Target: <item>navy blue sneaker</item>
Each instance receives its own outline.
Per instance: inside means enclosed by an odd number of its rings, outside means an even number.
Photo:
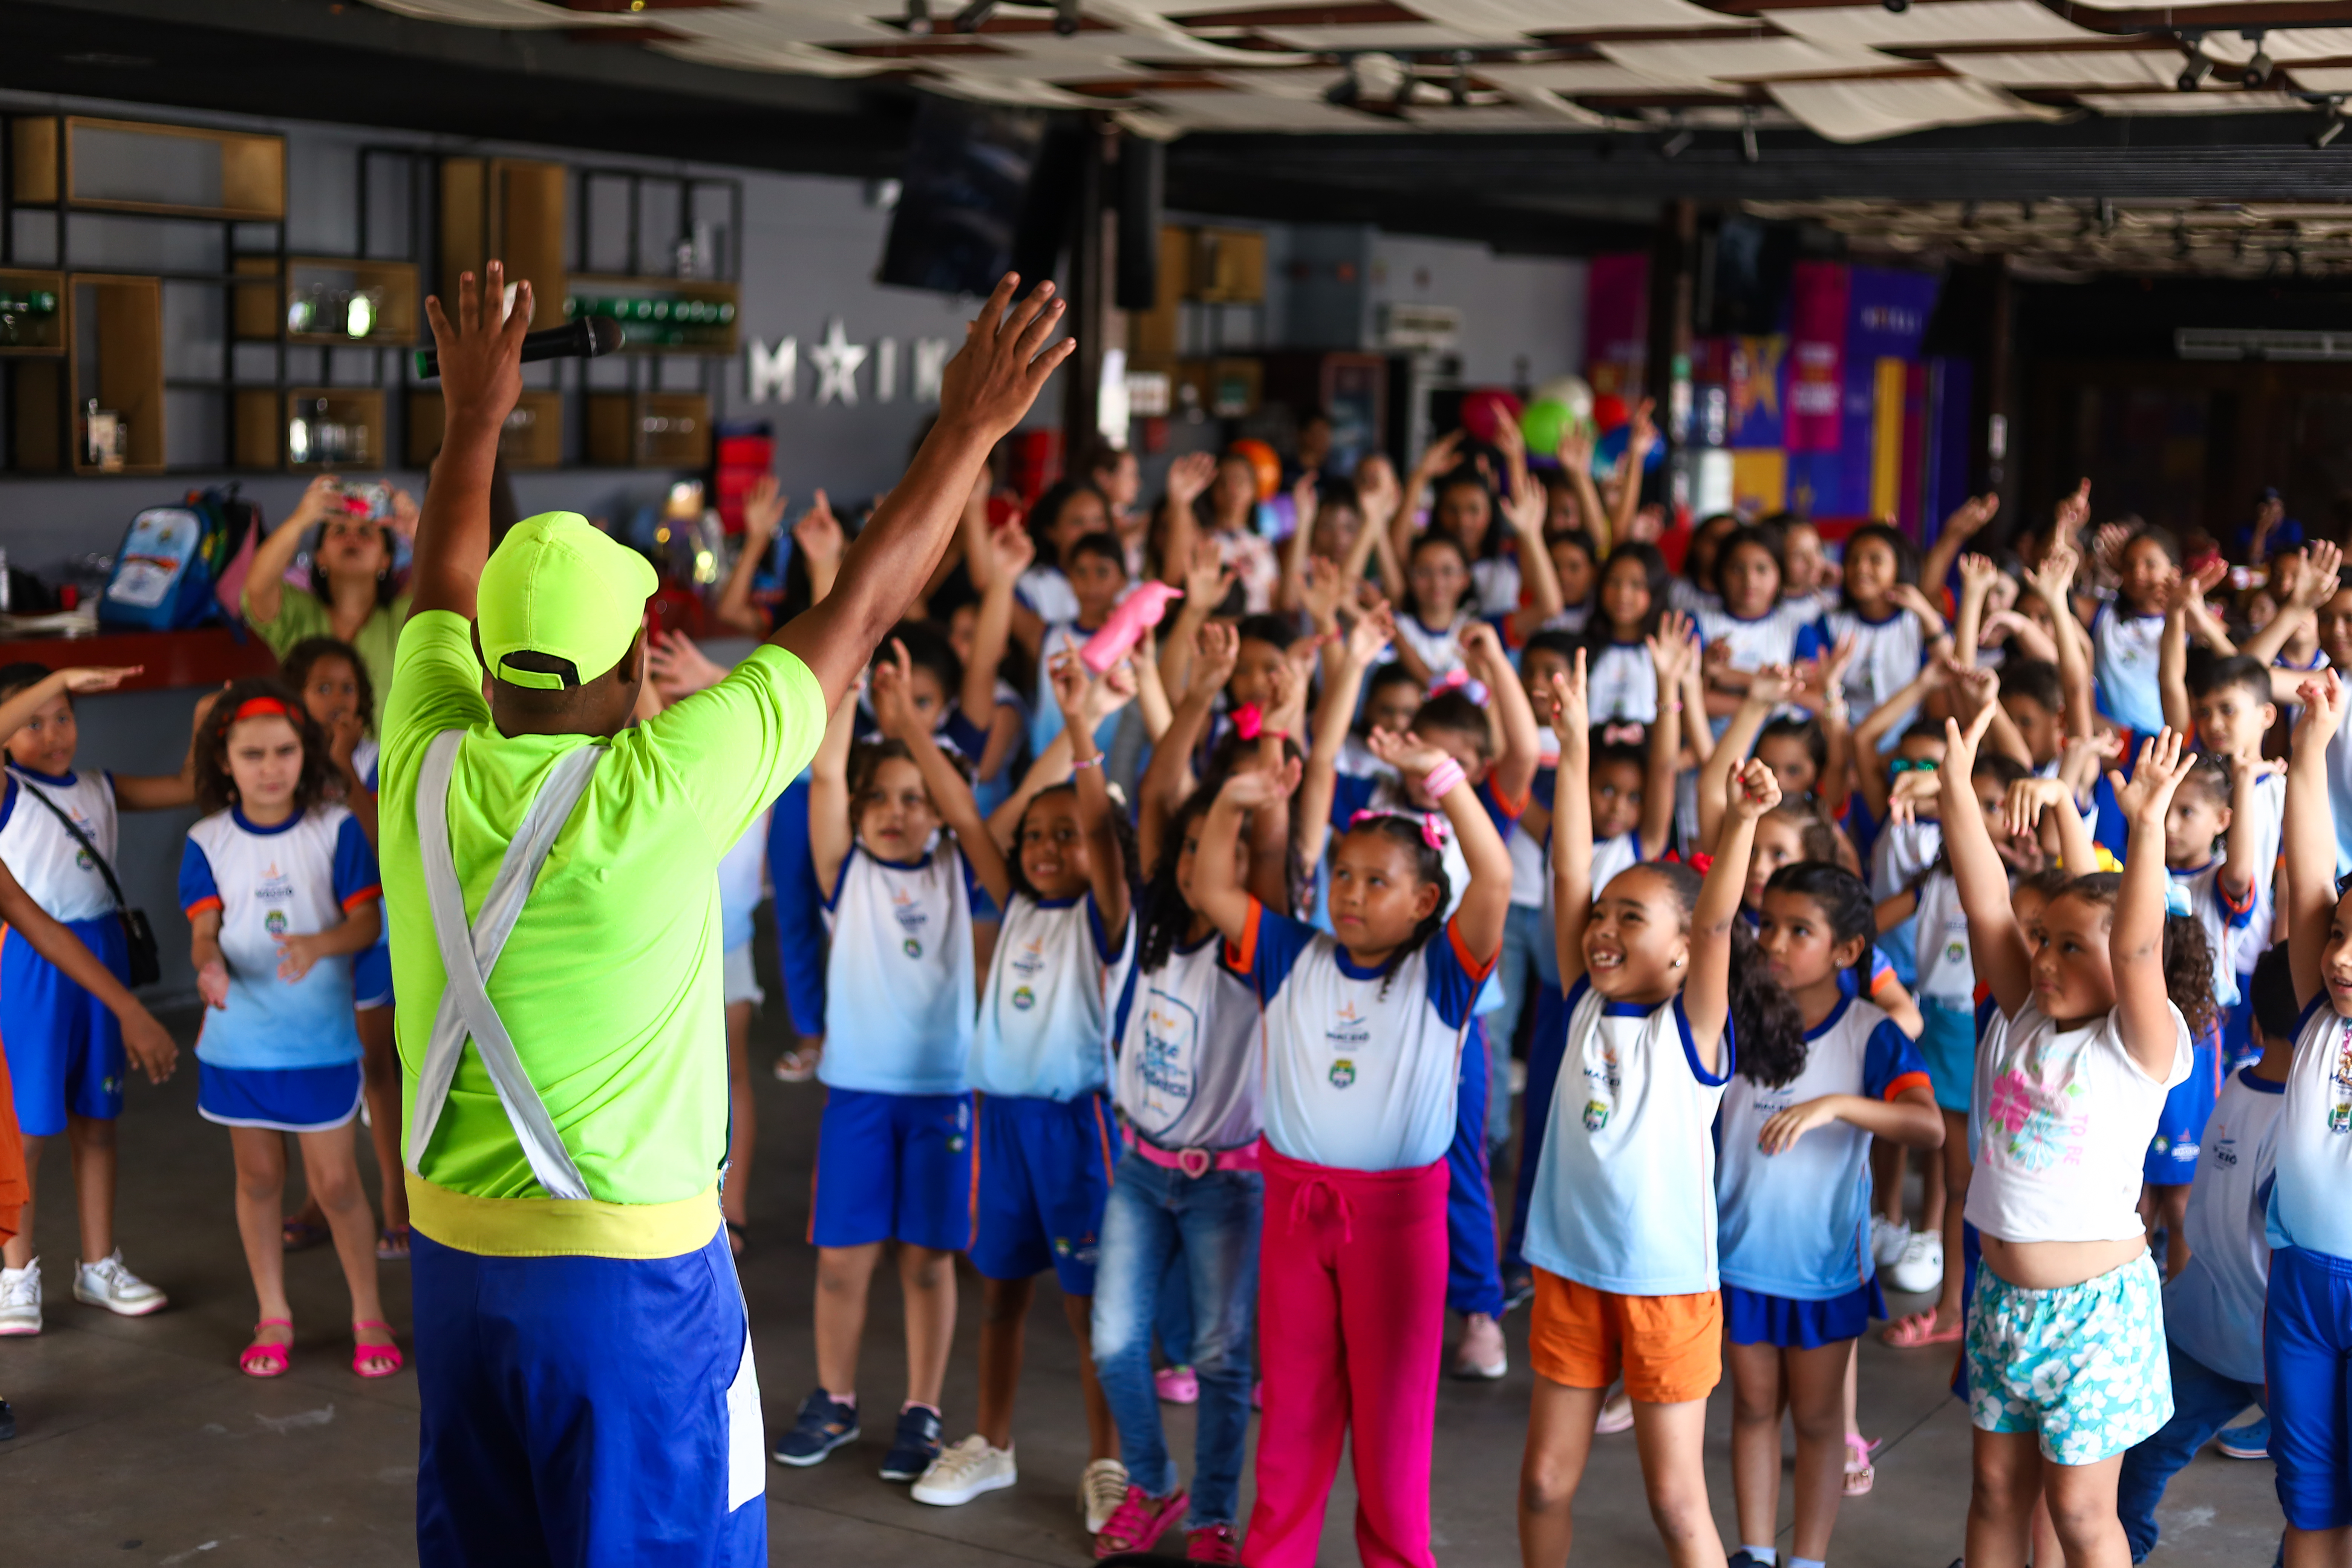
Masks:
[[[804,1399],[793,1426],[772,1449],[772,1458],[779,1463],[802,1468],[820,1463],[836,1448],[859,1437],[858,1415],[855,1405],[834,1400],[822,1386]]]
[[[885,1481],[910,1482],[919,1478],[942,1451],[940,1414],[923,1405],[911,1405],[900,1412],[891,1447],[878,1472]]]

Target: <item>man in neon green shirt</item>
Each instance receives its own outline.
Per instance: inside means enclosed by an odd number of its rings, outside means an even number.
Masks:
[[[834,593],[772,637],[717,686],[628,729],[646,669],[643,608],[657,582],[646,562],[568,512],[524,520],[489,556],[488,492],[498,435],[517,399],[530,286],[501,326],[502,268],[462,279],[457,323],[427,301],[440,358],[447,433],[419,521],[411,615],[399,641],[380,761],[382,849],[398,1010],[418,1371],[424,1405],[418,1519],[425,1563],[764,1563],[763,1450],[747,1324],[714,1194],[726,1143],[727,1089],[716,868],[722,853],[813,755],[829,715],[941,557],[986,453],[1018,422],[1071,345],[1045,346],[1062,310],[1045,285],[1015,307],[1008,277],[947,369],[935,430],[844,559]]]

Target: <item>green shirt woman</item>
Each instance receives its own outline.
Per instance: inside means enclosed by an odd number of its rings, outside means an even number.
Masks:
[[[323,474],[311,481],[297,507],[257,548],[244,589],[240,604],[247,622],[280,658],[304,638],[332,636],[358,651],[375,693],[373,730],[381,734],[384,704],[391,689],[399,634],[409,612],[410,596],[396,590],[392,532],[413,536],[417,512],[406,491],[394,490],[394,515],[387,525],[350,511],[339,479]],[[306,532],[313,523],[321,525],[306,589],[287,583],[286,574]]]

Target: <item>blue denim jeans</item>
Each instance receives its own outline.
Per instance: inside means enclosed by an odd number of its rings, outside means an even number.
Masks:
[[[1122,1457],[1131,1482],[1155,1496],[1168,1496],[1178,1484],[1177,1468],[1168,1451],[1152,1373],[1150,1351],[1162,1283],[1171,1258],[1182,1258],[1193,1319],[1188,1354],[1199,1383],[1194,1472],[1186,1529],[1236,1524],[1253,1379],[1253,1348],[1264,1183],[1255,1172],[1212,1171],[1197,1178],[1149,1163],[1129,1150],[1117,1164],[1102,1230],[1092,1321],[1094,1355],[1099,1380],[1119,1433]]]
[[[2117,1506],[2135,1564],[2143,1561],[2157,1545],[2159,1532],[2154,1512],[2170,1479],[2189,1462],[2198,1450],[2250,1405],[2266,1405],[2263,1385],[2226,1377],[2184,1352],[2176,1342],[2168,1346],[2175,1413],[2166,1425],[2126,1452],[2118,1481]]]

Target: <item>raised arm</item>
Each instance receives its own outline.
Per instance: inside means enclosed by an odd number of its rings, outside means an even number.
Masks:
[[[1884,821],[1891,783],[1880,748],[1881,739],[1899,718],[1920,704],[1947,680],[1948,670],[1939,660],[1931,659],[1900,692],[1885,701],[1853,729],[1853,764],[1857,787],[1874,817]]]
[[[1276,607],[1286,613],[1295,613],[1305,605],[1307,596],[1307,576],[1313,530],[1319,500],[1318,471],[1307,470],[1295,482],[1291,489],[1295,526],[1283,549]]]
[[[1148,865],[1158,865],[1160,833],[1192,787],[1191,761],[1207,730],[1216,694],[1230,677],[1238,655],[1238,634],[1233,626],[1213,623],[1200,628],[1193,668],[1200,677],[1174,708],[1170,726],[1155,746],[1138,788],[1139,851]]]
[[[1549,862],[1555,914],[1556,952],[1562,987],[1569,988],[1586,972],[1582,938],[1597,890],[1591,885],[1592,832],[1590,796],[1590,714],[1586,652],[1578,648],[1570,673],[1552,677],[1552,699],[1560,752],[1555,775]]]
[[[2307,1006],[2325,991],[2323,958],[2336,923],[2337,840],[2333,816],[2326,753],[2343,721],[2346,697],[2338,671],[2326,668],[2304,681],[2297,693],[2301,710],[2294,731],[2286,788],[2283,836],[2286,900],[2278,911],[2287,923],[2291,967],[2298,1007]]]
[[[1985,606],[2001,574],[1991,559],[1981,554],[1970,553],[1962,555],[1958,563],[1962,584],[1957,616],[1952,632],[1954,655],[1964,667],[1974,668],[1979,661],[1979,654]]]
[[[1726,1062],[1719,1047],[1729,1015],[1729,968],[1734,922],[1739,921],[1757,820],[1782,798],[1775,775],[1760,759],[1750,759],[1728,784],[1726,824],[1714,862],[1708,868],[1689,920],[1689,971],[1681,995],[1692,1051],[1715,1072],[1722,1072]]]
[[[1787,666],[1769,665],[1754,672],[1751,682],[1699,773],[1697,788],[1699,809],[1699,847],[1713,846],[1731,797],[1729,784],[1734,773],[1748,761],[1763,725],[1794,689],[1794,679]]]
[[[1697,645],[1690,618],[1680,612],[1669,611],[1647,641],[1656,676],[1656,714],[1648,731],[1643,809],[1637,831],[1636,858],[1643,860],[1664,854],[1675,815],[1678,725],[1681,707],[1680,687],[1685,671],[1696,661]]]
[[[2066,733],[2072,736],[2088,736],[2095,722],[2095,685],[2086,636],[2073,608],[2072,586],[2080,564],[2079,553],[2063,536],[2054,541],[2041,567],[2023,574],[2028,590],[2042,597],[2051,613],[2056,636],[2056,658],[2064,696]]]
[[[1640,496],[1648,452],[1656,445],[1659,437],[1654,421],[1654,399],[1643,398],[1633,410],[1627,444],[1620,468],[1620,482],[1615,511],[1609,521],[1611,541],[1621,542],[1633,538],[1633,523],[1640,506]]]
[[[1237,574],[1223,563],[1221,550],[1214,539],[1200,538],[1192,542],[1181,581],[1184,593],[1174,624],[1160,642],[1160,679],[1171,701],[1182,700],[1191,690],[1193,675],[1192,662],[1200,634],[1230,591]]]
[[[1388,528],[1402,502],[1402,489],[1392,468],[1386,458],[1376,454],[1360,461],[1354,478],[1360,527],[1340,565],[1344,589],[1351,595],[1366,574],[1374,556],[1388,542]],[[1402,592],[1402,584],[1388,573],[1383,563],[1382,589],[1391,595]]]
[[[1466,864],[1468,879],[1450,921],[1464,948],[1475,961],[1490,962],[1500,951],[1511,888],[1510,855],[1484,803],[1450,754],[1412,733],[1401,736],[1376,728],[1368,740],[1376,755],[1404,776],[1452,780],[1441,790],[1432,787],[1452,827]]]
[[[1501,647],[1499,637],[1489,624],[1475,621],[1461,636],[1468,670],[1488,688],[1490,710],[1499,721],[1502,741],[1489,777],[1495,795],[1503,803],[1525,802],[1540,764],[1540,731],[1523,685]]]
[[[1955,562],[1968,541],[1982,530],[1998,511],[2000,501],[1997,493],[1990,492],[1967,500],[1946,519],[1942,529],[1924,556],[1918,574],[1920,584],[1932,591],[1940,591],[1948,580]]]
[[[754,639],[764,637],[772,628],[767,616],[751,600],[751,588],[762,563],[767,559],[785,510],[785,500],[773,474],[762,474],[744,500],[742,540],[737,559],[712,612],[729,628]]]
[[[2130,825],[2128,847],[2110,926],[2109,946],[2116,996],[2116,1020],[2123,1044],[2145,1074],[2161,1080],[2169,1074],[2178,1041],[2164,973],[2163,944],[2169,878],[2165,859],[2167,815],[2178,785],[2196,765],[2196,754],[2187,752],[2180,733],[2167,728],[2144,742],[2130,782],[2113,773],[2109,782]]]
[[[293,510],[259,544],[248,567],[243,591],[243,608],[252,621],[265,625],[275,621],[282,608],[285,575],[299,551],[303,535],[309,528],[322,521],[341,501],[341,481],[332,474],[320,474],[309,483]]]
[[[982,714],[993,714],[996,708],[996,685],[1005,652],[1011,626],[1015,582],[1034,558],[1034,543],[1024,529],[1014,524],[986,537],[983,549],[967,554],[975,566],[987,562],[985,589],[974,621],[972,653],[965,664],[959,704],[966,718],[978,724]]]
[[[2239,651],[2270,666],[2299,626],[2337,592],[2343,552],[2335,542],[2322,540],[2311,545],[2305,566],[2286,601],[2265,626],[2251,636]]]
[[[2158,683],[2162,716],[2167,726],[2185,733],[2189,730],[2192,718],[2190,700],[2186,683],[2188,628],[2186,578],[2176,578],[2167,597],[2164,624],[2159,644]]]
[[[1364,676],[1393,634],[1393,622],[1383,609],[1360,617],[1329,679],[1316,721],[1315,731],[1301,787],[1292,807],[1296,838],[1301,861],[1311,867],[1320,862],[1328,837],[1337,775],[1337,763],[1352,722]]]
[[[1013,887],[1006,859],[981,815],[968,783],[939,747],[929,725],[916,713],[911,701],[911,660],[903,644],[892,638],[887,656],[875,664],[870,699],[877,725],[886,736],[905,744],[944,824],[954,835],[975,876],[1001,908],[1008,902]]]
[[[2228,759],[2231,773],[2232,817],[2226,837],[2225,862],[2217,880],[2225,898],[2233,905],[2243,909],[2252,895],[2258,876],[2268,868],[2258,865],[2260,833],[2257,819],[2256,787],[2271,768],[2262,758],[2258,741]]]
[[[1113,817],[1115,807],[1103,775],[1103,757],[1097,749],[1084,702],[1089,676],[1076,652],[1057,654],[1048,672],[1054,696],[1064,715],[1066,732],[1071,736],[1072,762],[1079,819],[1087,847],[1090,888],[1106,929],[1115,932],[1124,930],[1129,911],[1129,881]]]
[[[2012,783],[2004,800],[2004,816],[2012,837],[2022,837],[2045,825],[2054,826],[2057,843],[2057,862],[2071,877],[2087,874],[2096,868],[2095,847],[2086,822],[2075,802],[2074,789],[2062,778],[2024,778]]]
[[[1990,720],[1986,710],[1964,732],[1957,721],[1946,720],[1947,754],[1938,773],[1944,848],[1967,919],[1977,974],[1988,983],[2003,1016],[2013,1017],[2031,996],[2031,958],[2026,940],[2015,919],[2008,874],[1993,845],[1973,791],[1971,775],[1979,744]],[[2162,876],[2163,858],[2159,847],[2154,861]]]
[[[1543,487],[1526,471],[1523,456],[1514,471],[1513,489],[1502,507],[1517,540],[1520,573],[1528,601],[1513,616],[1517,634],[1526,637],[1565,609],[1564,595],[1544,537],[1544,522],[1549,510],[1548,496]]]
[[[1194,506],[1213,481],[1217,467],[1217,456],[1212,451],[1195,451],[1177,457],[1171,465],[1160,506],[1160,565],[1161,580],[1173,586],[1184,586],[1183,577],[1201,533]]]
[[[0,701],[0,743],[21,730],[40,709],[61,694],[83,695],[117,689],[122,681],[142,672],[144,666],[128,667],[77,667],[59,669]]]
[[[503,316],[505,276],[501,260],[487,261],[478,283],[473,272],[460,273],[454,323],[437,297],[427,297],[427,315],[436,346],[445,408],[443,441],[420,511],[411,581],[412,612],[449,611],[468,621],[475,619],[478,582],[490,547],[489,501],[499,437],[521,390],[520,351],[535,305],[530,281],[520,280],[513,309]]]
[[[814,876],[821,898],[830,900],[839,882],[841,870],[854,845],[856,804],[850,795],[846,772],[854,734],[856,702],[854,691],[836,703],[811,767],[808,837]]]
[[[1242,942],[1247,935],[1252,897],[1235,873],[1244,817],[1270,795],[1282,783],[1257,772],[1238,772],[1229,775],[1204,818],[1194,864],[1192,906],[1230,942]]]

